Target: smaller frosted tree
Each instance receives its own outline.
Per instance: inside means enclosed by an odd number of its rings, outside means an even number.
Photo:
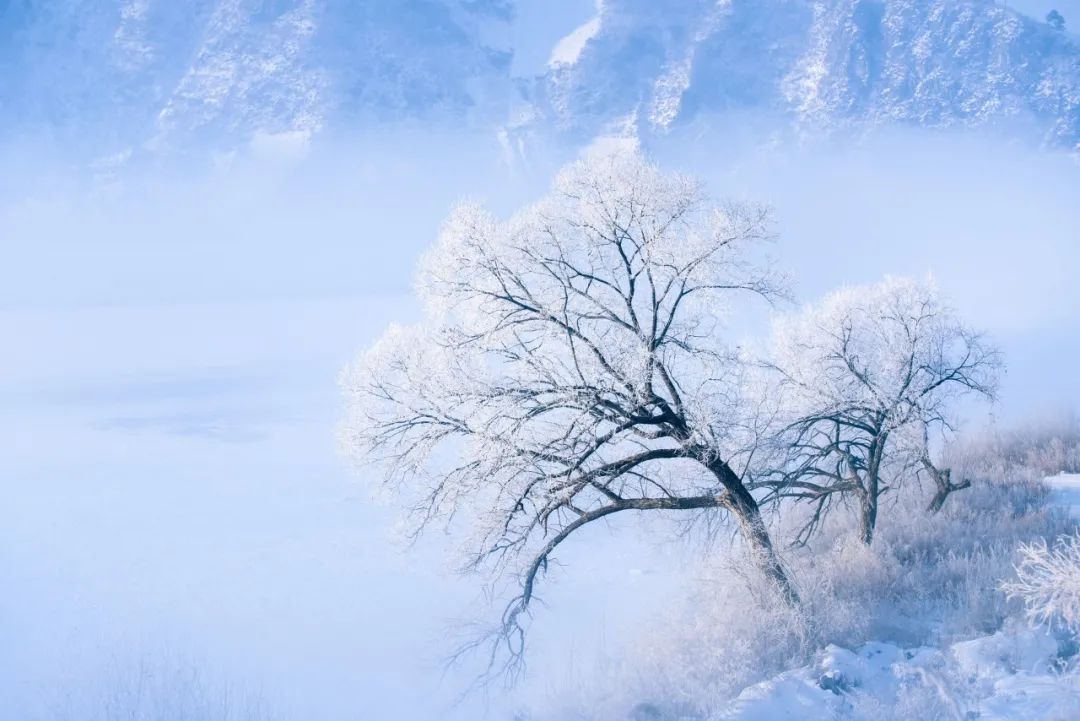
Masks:
[[[695,179],[662,172],[635,153],[621,152],[587,157],[561,172],[549,196],[504,222],[472,203],[455,210],[423,265],[419,285],[428,307],[422,325],[393,328],[343,376],[350,409],[344,432],[345,447],[361,459],[380,462],[386,482],[405,499],[416,528],[443,521],[464,535],[466,567],[516,579],[519,591],[506,608],[494,637],[493,654],[521,660],[525,622],[539,579],[560,547],[584,527],[617,513],[713,511],[734,519],[755,564],[790,603],[798,599],[775,551],[760,510],[743,474],[757,440],[757,407],[743,401],[744,362],[724,338],[716,313],[733,300],[775,296],[778,285],[769,270],[750,261],[755,246],[769,235],[766,213],[758,207],[711,202]]]
[[[815,509],[801,537],[805,538],[837,502],[855,501],[859,517],[859,537],[868,545],[873,538],[881,495],[890,488],[883,479],[890,469],[893,488],[907,475],[926,472],[938,488],[929,510],[939,510],[948,494],[968,484],[954,482],[948,469],[939,469],[931,462],[927,440],[932,431],[953,428],[956,399],[966,392],[993,398],[999,361],[997,352],[956,317],[932,284],[891,277],[875,285],[845,288],[826,297],[821,303],[779,320],[774,327],[768,364],[786,408],[777,441],[783,459],[765,482],[777,496],[811,501]]]
[[[1046,21],[1049,26],[1055,30],[1060,31],[1064,31],[1066,24],[1064,16],[1054,8],[1046,15]]]

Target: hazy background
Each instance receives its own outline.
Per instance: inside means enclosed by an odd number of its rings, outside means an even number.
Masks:
[[[621,531],[596,554],[569,547],[535,624],[531,680],[509,697],[475,695],[453,706],[468,674],[443,676],[439,665],[462,621],[492,619],[476,579],[458,580],[444,567],[443,540],[434,534],[407,553],[393,543],[392,510],[372,504],[366,485],[335,454],[336,371],[390,323],[416,317],[410,290],[412,269],[455,199],[480,196],[505,213],[538,195],[573,150],[552,145],[509,163],[493,136],[404,134],[371,140],[323,140],[312,146],[263,143],[209,169],[115,168],[75,170],[24,149],[0,170],[0,339],[0,485],[0,715],[6,719],[50,719],[108,693],[110,680],[147,661],[165,668],[199,667],[215,684],[227,684],[296,719],[472,719],[545,698],[604,656],[619,657],[629,623],[661,611],[679,597],[679,562],[698,547],[656,545],[648,532]],[[651,147],[657,161],[705,176],[713,193],[769,202],[776,208],[779,260],[797,278],[796,295],[807,301],[840,284],[872,281],[888,273],[934,274],[962,312],[1004,346],[1009,370],[995,414],[1006,421],[1078,405],[1080,337],[1079,167],[1074,157],[1040,152],[990,136],[883,131],[857,142],[805,144],[694,127]]]

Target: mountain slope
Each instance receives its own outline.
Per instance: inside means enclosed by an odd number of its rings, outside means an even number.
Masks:
[[[10,137],[43,133],[80,146],[186,148],[203,139],[216,146],[236,144],[260,133],[315,133],[329,129],[354,129],[375,122],[417,121],[486,127],[546,128],[587,138],[619,122],[644,133],[660,133],[702,117],[733,110],[765,110],[803,129],[837,129],[896,122],[933,127],[1015,125],[1018,132],[1051,146],[1080,148],[1080,47],[1074,37],[987,0],[603,0],[595,16],[555,45],[547,72],[536,78],[511,78],[512,50],[505,45],[516,4],[538,0],[7,0],[0,5],[0,129]]]
[[[159,146],[179,145],[198,139],[231,142],[259,132],[311,132],[373,118],[452,119],[499,104],[486,97],[508,84],[509,52],[488,46],[481,38],[488,26],[508,21],[509,7],[499,0],[155,0],[13,0],[0,4],[0,69],[9,80],[0,85],[0,127],[11,133],[37,132],[46,127],[52,135],[84,142],[88,135],[107,144],[152,142]]]
[[[1069,36],[988,0],[724,0],[677,4],[677,10],[643,0],[607,0],[598,15],[598,29],[573,64],[558,64],[533,88],[533,100],[545,116],[565,129],[594,130],[620,116],[632,116],[640,128],[661,131],[704,114],[746,108],[780,111],[802,127],[832,128],[864,123],[903,122],[923,126],[990,125],[1017,120],[1033,124],[1041,139],[1052,145],[1074,147],[1080,142],[1080,46]]]

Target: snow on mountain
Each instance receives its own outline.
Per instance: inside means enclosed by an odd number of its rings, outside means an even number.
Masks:
[[[549,68],[558,68],[559,66],[576,64],[587,43],[595,36],[601,26],[602,1],[598,1],[597,8],[597,14],[576,28],[569,34],[559,40],[552,50],[548,64]]]
[[[0,127],[11,133],[39,132],[44,126],[52,135],[86,141],[88,132],[104,142],[176,144],[199,138],[244,139],[259,133],[310,133],[371,118],[452,119],[503,105],[496,97],[508,87],[509,52],[486,42],[511,15],[505,0],[158,0],[15,0],[0,6],[0,66],[7,81],[0,85]]]
[[[551,49],[548,66],[540,77],[513,78],[509,28],[518,0],[11,0],[0,7],[0,129],[10,136],[42,132],[86,146],[90,139],[113,149],[131,146],[188,147],[196,138],[234,143],[261,134],[312,134],[331,129],[354,129],[368,122],[408,120],[516,129],[550,128],[585,139],[625,121],[637,132],[660,133],[702,117],[731,110],[765,110],[802,128],[831,130],[896,122],[934,127],[1014,124],[1049,146],[1080,147],[1080,46],[1074,36],[988,0],[603,0],[590,20],[572,22]]]
[[[1073,37],[989,0],[702,0],[668,4],[639,0],[609,0],[603,4],[597,27],[573,64],[559,63],[534,88],[536,105],[554,122],[565,129],[593,131],[619,117],[633,116],[640,130],[661,132],[702,115],[733,109],[759,109],[781,112],[802,127],[831,129],[855,124],[897,122],[928,126],[985,126],[1017,121],[1033,125],[1041,140],[1049,145],[1075,147],[1080,143],[1080,47]]]

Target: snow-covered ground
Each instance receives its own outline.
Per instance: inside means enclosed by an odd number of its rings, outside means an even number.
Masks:
[[[1059,641],[1046,631],[1016,624],[990,636],[960,642],[943,649],[925,647],[905,649],[887,643],[871,642],[854,651],[834,646],[824,649],[811,664],[785,673],[744,690],[727,711],[716,717],[716,721],[821,721],[894,719],[908,721],[943,719],[994,721],[1067,721],[1080,718],[1080,675],[1062,659]]]
[[[1074,643],[1045,629],[1012,619],[995,634],[957,642],[942,648],[902,648],[888,643],[870,642],[853,651],[833,645],[818,653],[813,662],[745,689],[714,721],[875,721],[894,718],[898,721],[922,721],[932,719],[995,721],[1070,721],[1080,718],[1080,669],[1076,664]],[[1067,507],[1074,517],[1080,516],[1080,474],[1065,474],[1047,478],[1059,503]]]
[[[1061,474],[1047,479],[1054,490],[1054,494],[1060,504],[1068,508],[1071,516],[1075,518],[1080,518],[1080,474]]]

